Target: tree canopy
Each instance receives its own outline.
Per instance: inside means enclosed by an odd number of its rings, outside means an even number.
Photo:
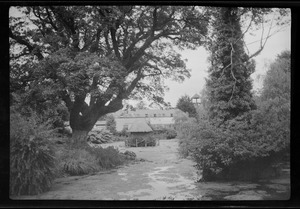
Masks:
[[[190,73],[179,53],[173,47],[194,49],[204,43],[209,17],[209,13],[206,8],[190,6],[52,6],[32,6],[28,7],[17,7],[25,17],[15,17],[11,15],[9,33],[10,38],[11,74],[11,93],[17,94],[26,92],[28,100],[36,106],[38,102],[55,101],[63,101],[70,113],[70,124],[73,130],[90,130],[100,116],[116,111],[122,108],[122,100],[130,97],[135,98],[146,97],[158,103],[163,103],[164,84],[163,80],[168,78],[180,81],[190,77]]]
[[[89,132],[100,117],[106,114],[117,111],[123,107],[122,100],[130,98],[138,99],[145,98],[164,105],[163,95],[167,87],[164,83],[165,78],[180,81],[190,77],[190,72],[177,49],[195,49],[203,44],[210,50],[217,51],[217,46],[213,44],[218,36],[211,28],[215,24],[220,24],[225,20],[216,21],[220,8],[216,8],[196,6],[162,6],[124,5],[116,6],[99,5],[95,6],[37,6],[13,7],[22,15],[18,16],[11,14],[9,18],[10,66],[10,81],[11,105],[18,104],[20,108],[28,107],[41,113],[62,105],[66,107],[69,113],[70,125],[75,135],[77,131]],[[239,8],[235,14],[237,18],[243,17],[250,18],[250,23],[245,32],[235,32],[242,36],[248,31],[252,22],[256,23],[263,22],[262,15],[272,10],[267,8]],[[56,115],[64,111],[55,111],[47,115]],[[227,42],[227,57],[231,49]],[[232,83],[227,86],[228,93],[232,87]],[[225,59],[223,64],[228,64],[228,58]],[[234,72],[227,69],[225,74]],[[235,91],[239,89],[237,81]],[[227,39],[230,43],[234,40]]]

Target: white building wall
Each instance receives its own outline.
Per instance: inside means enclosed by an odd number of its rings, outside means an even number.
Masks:
[[[146,121],[148,124],[148,122],[155,127],[161,126],[166,128],[170,128],[175,122],[173,118],[174,117],[160,117],[154,118],[150,117],[152,118],[117,118],[115,119],[116,123],[116,130],[118,131],[122,131],[124,127],[125,127],[127,126],[128,130],[132,124],[137,121]]]

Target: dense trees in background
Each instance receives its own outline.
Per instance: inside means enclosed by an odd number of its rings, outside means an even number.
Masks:
[[[183,95],[185,96],[180,97],[176,105],[176,109],[177,108],[181,110],[186,113],[188,113],[189,117],[193,117],[196,118],[197,116],[197,112],[195,107],[193,103],[192,104],[192,99],[187,95]]]
[[[158,103],[163,103],[163,93],[166,88],[163,83],[164,79],[168,78],[180,81],[191,76],[180,54],[172,48],[174,47],[194,49],[204,43],[209,17],[208,8],[191,6],[52,6],[30,6],[26,7],[18,7],[24,17],[10,17],[9,35],[10,39],[11,73],[11,104],[29,102],[31,107],[45,111],[51,106],[54,110],[57,105],[64,104],[69,112],[70,125],[73,130],[73,141],[82,141],[100,117],[104,115],[122,109],[122,99],[146,97]],[[27,98],[17,99],[18,95]]]

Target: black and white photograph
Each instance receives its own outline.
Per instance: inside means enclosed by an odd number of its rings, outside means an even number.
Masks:
[[[37,5],[13,5],[9,9],[9,199],[14,200],[46,200],[115,201],[119,200],[132,201],[229,201],[285,201],[291,198],[290,138],[291,114],[291,32],[292,19],[291,9],[287,7],[227,6],[192,4],[99,4]]]

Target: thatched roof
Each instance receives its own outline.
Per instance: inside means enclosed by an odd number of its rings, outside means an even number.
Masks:
[[[145,132],[151,132],[153,131],[151,127],[146,123],[147,122],[143,120],[139,120],[135,122],[134,122],[129,129],[128,132],[135,133],[140,132],[138,133]]]

